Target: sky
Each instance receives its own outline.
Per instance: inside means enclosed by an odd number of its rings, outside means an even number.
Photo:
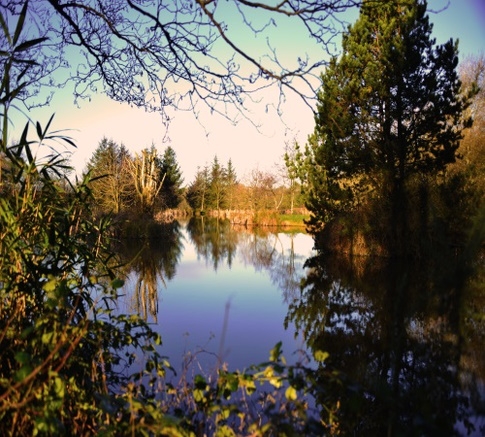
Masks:
[[[168,128],[163,124],[160,115],[112,101],[104,95],[93,95],[90,101],[82,101],[76,106],[68,90],[56,93],[50,106],[33,113],[32,118],[45,123],[54,112],[53,129],[70,129],[67,133],[77,144],[70,161],[78,173],[82,172],[101,139],[105,137],[125,146],[134,153],[154,144],[161,154],[167,146],[171,146],[175,151],[186,184],[192,182],[198,167],[209,166],[215,156],[225,166],[230,158],[239,179],[244,181],[254,169],[276,173],[277,166],[282,166],[285,145],[297,141],[303,145],[308,135],[313,131],[314,124],[312,110],[298,96],[287,93],[282,120],[273,110],[266,111],[266,103],[270,101],[270,95],[262,95],[260,104],[253,107],[248,116],[253,122],[242,120],[236,125],[218,115],[211,115],[201,107],[201,116],[198,121],[191,112],[175,112]],[[438,44],[446,42],[449,38],[460,39],[460,59],[468,55],[476,55],[485,52],[485,0],[449,0],[449,8],[437,13],[430,13],[430,19],[434,26],[433,34]],[[448,0],[428,0],[428,10],[442,10]],[[295,33],[294,44],[288,50],[296,50],[307,45]],[[293,29],[285,29],[291,36]]]

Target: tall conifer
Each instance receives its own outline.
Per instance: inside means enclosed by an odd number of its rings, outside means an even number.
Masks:
[[[314,133],[309,139],[308,155],[311,159],[309,206],[313,216],[312,224],[318,226],[339,214],[355,211],[372,199],[387,207],[387,217],[396,231],[394,238],[406,231],[406,183],[415,176],[436,175],[455,160],[455,154],[462,136],[463,119],[462,114],[467,100],[460,97],[460,83],[457,73],[458,56],[457,43],[451,40],[439,46],[431,36],[432,26],[426,13],[427,4],[426,0],[384,0],[379,2],[364,0],[358,19],[343,37],[343,51],[341,57],[333,59],[322,77],[322,87],[318,97],[318,108]]]

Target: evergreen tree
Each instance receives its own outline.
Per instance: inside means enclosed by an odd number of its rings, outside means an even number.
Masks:
[[[225,182],[226,178],[226,169],[220,165],[218,158],[215,156],[212,163],[211,168],[209,188],[208,193],[209,197],[210,205],[213,209],[218,210],[225,207],[225,202],[226,186]]]
[[[128,169],[128,163],[131,157],[128,151],[123,145],[119,146],[113,141],[103,137],[87,165],[87,170],[90,174],[92,179],[90,183],[91,188],[96,207],[103,212],[110,212],[119,213],[129,205],[132,189],[132,185]]]
[[[388,223],[386,228],[396,230],[388,237],[395,242],[405,236],[407,207],[406,185],[411,179],[436,175],[455,160],[455,154],[462,136],[462,113],[466,105],[466,99],[460,99],[460,83],[456,69],[458,63],[457,44],[452,39],[438,47],[431,36],[432,26],[426,13],[427,4],[425,0],[384,0],[380,2],[364,0],[358,20],[343,37],[343,55],[338,59],[334,57],[322,77],[323,85],[318,97],[318,109],[314,134],[309,139],[307,155],[311,162],[308,206],[312,214],[311,224],[318,227],[339,213],[354,212],[370,202],[378,203],[384,208],[382,220]]]
[[[168,146],[165,150],[161,160],[161,174],[164,175],[164,179],[160,194],[161,198],[161,203],[163,208],[176,208],[180,203],[183,197],[182,183],[183,183],[182,173],[177,160],[175,151],[172,147]]]
[[[209,184],[209,172],[207,166],[202,169],[202,170],[198,168],[195,179],[190,185],[187,190],[187,201],[191,208],[195,210],[204,211],[206,207],[206,202],[207,192]]]
[[[225,176],[225,183],[226,187],[225,191],[226,195],[226,204],[229,209],[233,209],[235,205],[235,200],[236,190],[238,182],[237,179],[237,175],[231,159],[229,159],[227,165]]]
[[[308,175],[309,169],[307,165],[307,161],[300,149],[299,144],[295,141],[292,145],[286,144],[285,148],[285,152],[283,156],[285,167],[284,179],[287,179],[288,190],[290,198],[289,206],[290,208],[290,212],[293,213],[295,202],[297,198],[298,192],[302,198],[306,188],[306,183],[308,179]]]

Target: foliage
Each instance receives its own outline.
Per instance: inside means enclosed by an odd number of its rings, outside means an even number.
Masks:
[[[292,215],[295,205],[295,201],[299,189],[300,194],[304,194],[306,188],[307,176],[309,170],[306,165],[307,163],[298,143],[295,141],[292,145],[286,144],[285,148],[285,152],[283,156],[286,171],[285,172],[285,177],[288,181],[290,198],[290,212]]]
[[[407,238],[407,216],[410,210],[417,210],[420,197],[410,200],[408,183],[427,183],[441,174],[455,159],[463,128],[470,124],[464,114],[469,96],[460,96],[460,83],[457,73],[457,44],[452,41],[436,46],[431,36],[432,27],[426,14],[427,2],[419,0],[400,0],[379,2],[365,1],[362,5],[359,18],[343,37],[343,56],[333,59],[323,75],[314,134],[309,139],[308,156],[312,164],[309,170],[310,187],[308,206],[312,213],[311,224],[317,229],[334,217],[379,205],[382,213],[380,218],[392,246],[391,251],[402,251],[399,241]]]
[[[90,214],[91,194],[87,177],[74,186],[67,177],[69,168],[64,158],[55,151],[38,159],[33,152],[41,153],[54,141],[72,145],[72,141],[60,132],[51,132],[52,116],[44,127],[38,122],[35,126],[37,140],[31,140],[29,134],[30,122],[26,125],[19,140],[7,147],[9,121],[8,112],[22,88],[12,89],[10,79],[14,63],[23,62],[16,54],[27,47],[34,47],[40,42],[33,40],[16,45],[23,28],[25,9],[12,35],[2,19],[2,30],[12,45],[10,52],[1,54],[7,59],[0,92],[2,107],[2,133],[1,150],[5,163],[1,181],[0,223],[0,346],[3,351],[0,360],[0,418],[3,430],[12,435],[63,434],[87,434],[102,430],[110,421],[109,416],[112,409],[123,410],[127,405],[116,392],[127,384],[138,386],[142,375],[165,371],[156,353],[150,356],[153,346],[161,340],[138,316],[119,314],[114,311],[118,289],[122,283],[111,269],[112,255],[106,250],[109,222],[105,219],[95,222]],[[147,373],[144,369],[132,375],[125,373],[138,354],[147,354]],[[27,70],[35,61],[24,63]]]
[[[226,205],[229,210],[233,209],[236,203],[236,197],[238,181],[237,175],[231,159],[229,159],[227,165],[225,173],[226,185]]]
[[[237,176],[231,160],[229,159],[227,166],[221,165],[216,155],[210,167],[206,166],[202,169],[198,169],[195,179],[188,188],[187,193],[187,199],[190,206],[195,210],[203,211],[212,209],[216,211],[230,207],[235,207],[237,200]]]
[[[165,149],[164,154],[160,157],[154,145],[149,149],[145,149],[139,154],[132,157],[125,147],[117,145],[114,141],[103,138],[94,152],[87,166],[87,170],[91,180],[90,184],[92,191],[96,208],[103,213],[129,213],[134,216],[146,214],[152,214],[157,210],[164,210],[178,207],[183,198],[182,174],[176,159],[175,151],[170,146]]]
[[[194,181],[190,184],[187,190],[186,195],[187,200],[190,206],[195,210],[201,211],[205,211],[206,205],[206,199],[209,181],[209,177],[208,168],[204,167],[203,169],[198,168]]]
[[[474,91],[478,87],[476,94],[472,97],[470,107],[466,110],[473,120],[473,124],[470,129],[466,130],[458,151],[459,159],[448,168],[446,185],[450,185],[449,193],[460,191],[463,199],[449,199],[450,204],[459,201],[461,214],[457,214],[456,220],[468,221],[479,208],[485,204],[485,183],[483,176],[485,169],[485,164],[483,158],[485,150],[485,55],[478,56],[466,58],[460,65],[460,76],[463,86],[462,92],[466,94]],[[456,185],[460,187],[458,191]]]
[[[209,198],[208,199],[213,209],[217,210],[225,208],[226,183],[227,179],[226,175],[226,171],[224,167],[220,165],[217,156],[215,156],[211,166],[209,186],[208,194]]]
[[[169,387],[166,393],[170,404],[185,405],[185,409],[170,411],[174,416],[179,418],[184,427],[195,435],[206,435],[227,436],[246,435],[263,436],[290,435],[322,436],[336,427],[336,414],[338,410],[338,403],[329,405],[322,417],[308,404],[309,398],[323,393],[324,389],[319,386],[314,378],[315,373],[312,369],[302,365],[288,366],[282,354],[281,343],[277,343],[270,353],[269,361],[242,372],[230,372],[220,369],[215,380],[200,374],[195,376],[189,396],[177,397],[185,391]],[[314,359],[322,363],[328,357],[325,353],[317,352]],[[338,372],[328,372],[327,378],[336,382],[339,378]]]

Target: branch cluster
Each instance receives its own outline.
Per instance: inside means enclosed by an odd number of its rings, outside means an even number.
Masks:
[[[124,2],[39,0],[28,4],[29,37],[47,38],[41,50],[36,52],[37,63],[43,68],[37,75],[53,79],[52,74],[65,66],[71,74],[63,79],[74,80],[76,100],[101,91],[115,100],[162,113],[169,122],[168,108],[195,110],[198,102],[203,102],[212,110],[232,118],[238,113],[243,113],[257,91],[273,85],[278,87],[282,103],[285,91],[291,90],[310,104],[320,83],[318,77],[325,63],[325,53],[335,52],[334,38],[345,28],[340,13],[359,4],[358,0],[286,0],[282,2],[237,0],[229,2],[205,0],[176,0],[168,2],[160,0],[128,0]],[[314,62],[304,49],[288,62],[288,47],[281,47],[283,35],[287,34],[289,29],[321,47],[322,55]],[[24,2],[10,0],[0,8],[2,15],[15,21]]]

